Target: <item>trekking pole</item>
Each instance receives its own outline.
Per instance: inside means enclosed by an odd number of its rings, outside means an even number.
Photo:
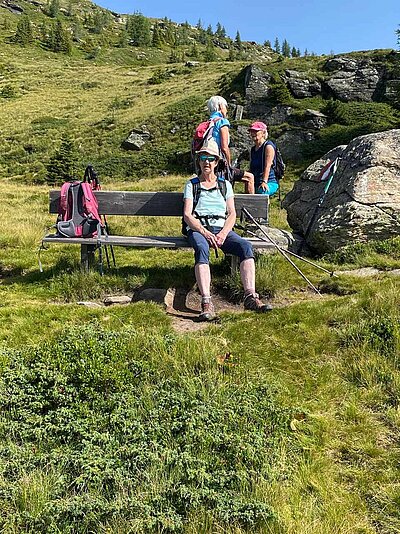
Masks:
[[[334,272],[324,268],[308,259],[301,256],[289,250],[285,250],[286,254],[288,254],[313,266],[328,274],[332,277],[333,276],[338,278],[338,276]],[[236,227],[244,231],[250,235],[254,237],[258,238],[266,242],[269,242],[264,238],[259,236],[244,226],[236,224],[235,227]]]
[[[317,294],[322,295],[319,291],[297,266],[290,258],[282,248],[268,235],[262,227],[249,212],[244,206],[242,209],[242,211],[247,218],[256,225],[259,229],[265,236],[275,247],[283,256],[295,269],[302,277],[307,283]]]
[[[101,186],[100,181],[98,175],[94,169],[93,165],[89,164],[86,168],[84,174],[84,181],[88,181],[94,191],[101,191]],[[105,249],[106,259],[108,268],[110,268],[110,264],[108,250],[108,246],[110,247],[111,255],[113,262],[114,267],[116,267],[116,263],[114,251],[112,245],[104,245]],[[105,215],[101,215],[102,219],[103,217],[105,231],[109,236],[109,228],[107,220]]]
[[[299,254],[300,254],[305,244],[314,222],[319,211],[323,203],[327,193],[330,187],[334,177],[335,176],[339,161],[341,158],[337,157],[331,164],[327,170],[330,171],[330,174],[326,184],[321,195],[319,199],[316,207],[308,225],[304,234],[304,238],[300,245],[298,250]]]

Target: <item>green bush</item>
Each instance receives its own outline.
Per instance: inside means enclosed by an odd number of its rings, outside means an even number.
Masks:
[[[287,436],[290,414],[278,405],[267,381],[260,376],[243,379],[235,378],[235,370],[222,373],[215,360],[216,348],[212,341],[194,344],[170,334],[162,335],[146,334],[130,329],[122,333],[104,332],[96,323],[67,331],[59,340],[47,342],[35,350],[3,354],[9,361],[2,373],[0,381],[0,452],[3,461],[0,497],[2,508],[0,523],[2,530],[11,519],[18,530],[26,532],[69,532],[72,524],[76,534],[99,530],[106,523],[124,521],[127,532],[183,532],[183,526],[193,512],[205,513],[221,526],[235,525],[253,529],[273,518],[274,514],[268,503],[256,496],[256,483],[283,476],[283,466],[275,465],[275,458],[283,436]]]

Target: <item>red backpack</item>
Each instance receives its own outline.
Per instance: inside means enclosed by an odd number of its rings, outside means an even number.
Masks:
[[[66,237],[93,237],[101,235],[101,218],[98,212],[98,203],[90,184],[86,182],[74,181],[72,182],[65,182],[62,186],[56,227],[59,234]]]
[[[193,137],[191,149],[192,158],[195,159],[196,152],[200,150],[205,142],[209,140],[212,136],[214,127],[216,122],[221,119],[218,116],[217,118],[211,119],[200,123],[196,128]]]

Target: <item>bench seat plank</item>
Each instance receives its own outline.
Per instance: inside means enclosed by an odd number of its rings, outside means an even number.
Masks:
[[[56,234],[44,236],[43,243],[58,243],[84,245],[102,245],[119,246],[141,248],[169,248],[173,249],[190,248],[190,245],[185,237],[170,237],[148,236],[121,236],[111,235],[106,237],[102,236],[99,240],[95,238],[73,238],[63,237]],[[254,238],[245,238],[257,249],[271,249],[275,247],[272,244],[260,239]]]

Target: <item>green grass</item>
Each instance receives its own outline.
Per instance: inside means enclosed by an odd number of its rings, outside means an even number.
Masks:
[[[100,301],[109,294],[131,294],[139,287],[193,287],[193,254],[182,251],[117,251],[117,266],[104,274],[80,272],[78,250],[54,245],[41,254],[45,272],[39,273],[36,254],[43,228],[54,219],[47,212],[47,188],[0,182],[0,200],[5,210],[0,251],[0,372],[1,530],[6,533],[103,532],[260,533],[333,534],[395,532],[400,528],[397,437],[399,394],[399,279],[388,275],[363,279],[352,277],[327,278],[305,265],[299,265],[325,293],[315,298],[289,264],[277,254],[257,260],[257,283],[262,293],[272,296],[278,307],[266,316],[243,313],[221,313],[220,322],[196,333],[177,334],[160,305],[142,302],[120,307],[90,309],[76,304],[80,300]],[[323,258],[325,266],[336,269],[362,267],[399,268],[398,239],[385,242],[351,247]],[[109,222],[123,232],[177,234],[179,221],[127,219]],[[241,298],[239,281],[221,258],[212,264],[214,289],[224,291],[233,301]],[[180,190],[186,177],[178,176],[132,183],[109,183],[106,187]],[[272,216],[276,224],[284,223],[282,211],[273,203]]]

